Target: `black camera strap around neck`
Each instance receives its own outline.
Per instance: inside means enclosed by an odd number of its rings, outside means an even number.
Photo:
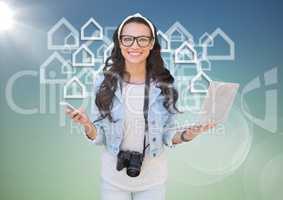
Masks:
[[[144,104],[143,108],[145,123],[145,132],[143,146],[143,159],[145,155],[145,151],[146,149],[149,145],[150,144],[146,145],[146,135],[148,132],[148,118],[149,102],[149,93],[150,81],[150,77],[147,72],[146,77],[145,83],[144,98]]]

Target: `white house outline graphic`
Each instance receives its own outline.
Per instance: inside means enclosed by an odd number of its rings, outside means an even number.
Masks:
[[[75,76],[71,78],[64,86],[63,91],[64,95],[64,99],[82,99],[87,97],[86,87],[84,86],[78,78],[78,77]],[[81,88],[82,93],[80,94],[68,94],[68,88],[71,87],[74,82]]]
[[[69,68],[70,72],[72,71],[72,67],[71,66],[58,52],[54,52],[51,56],[49,56],[47,60],[40,66],[40,83],[43,84],[58,84],[65,83],[66,79],[50,79],[52,80],[46,79],[46,69],[54,60],[58,60],[61,64],[61,66],[63,66],[67,68]],[[64,73],[68,76],[66,77],[69,78],[71,77],[71,73]],[[62,68],[60,71],[62,72]]]
[[[167,45],[166,44],[167,48],[163,48],[161,45],[161,51],[162,51],[166,52],[171,50],[171,44],[169,39],[165,33],[164,33],[160,30],[158,30],[157,34],[157,38],[159,36],[164,40],[166,41]],[[158,42],[161,44],[161,41]]]
[[[176,21],[165,33],[165,36],[166,34],[168,38],[171,42],[175,42],[171,37],[173,32],[174,33],[176,31],[185,36],[187,38],[186,42],[187,40],[193,47],[194,45],[194,39],[192,34],[185,28],[184,27],[180,22]]]
[[[81,40],[102,40],[103,38],[103,29],[101,25],[97,22],[96,21],[95,19],[91,18],[81,27]],[[99,30],[99,36],[91,35],[93,36],[86,36],[85,33],[85,29],[89,27],[89,26],[93,25]]]
[[[191,89],[190,87],[191,93],[206,93],[208,92],[208,88],[204,89],[196,89],[195,84],[198,80],[198,79],[202,77],[207,81],[208,81],[209,86],[211,82],[212,81],[208,75],[201,70],[196,74],[197,75],[193,77],[191,81]]]
[[[206,32],[200,37],[198,42],[199,42],[198,46],[202,47],[204,46],[204,42],[207,40],[209,40],[209,42],[205,44],[209,47],[213,47],[214,43],[214,41],[212,37],[210,36],[212,35],[210,35]]]
[[[192,64],[197,63],[197,53],[195,49],[186,41],[184,42],[183,42],[181,46],[175,50],[175,52],[174,59],[175,63],[185,64],[186,63],[190,64],[190,63]],[[187,48],[192,54],[193,59],[187,60],[180,59],[178,55],[182,53],[182,49],[183,50]]]
[[[73,49],[77,49],[79,46],[79,33],[75,28],[69,21],[64,18],[62,18],[48,31],[47,36],[48,49],[53,50],[60,50]],[[68,44],[67,46],[65,43],[65,39],[64,41],[64,45],[59,45],[53,44],[53,37],[54,33],[62,26],[65,26],[70,32],[74,38],[75,42],[73,45]],[[66,37],[69,37],[70,33],[69,35]]]
[[[93,53],[87,46],[83,44],[83,45],[72,54],[72,65],[76,67],[90,67],[95,65],[95,57]],[[77,57],[79,53],[83,53],[83,51],[84,51],[90,55],[91,61],[90,63],[84,63],[82,59],[82,62],[77,62]]]
[[[211,60],[234,60],[235,58],[235,45],[232,39],[223,31],[219,28],[218,28],[210,35],[213,40],[218,36],[220,36],[229,46],[229,54],[227,55],[208,55],[208,46],[210,41],[211,40],[207,38],[204,42],[203,52],[203,56],[208,59]],[[215,43],[214,44],[215,46]]]

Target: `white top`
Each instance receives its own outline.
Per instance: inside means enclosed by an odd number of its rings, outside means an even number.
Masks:
[[[155,185],[162,184],[166,181],[168,172],[167,167],[167,156],[164,150],[159,156],[152,158],[149,155],[149,147],[147,147],[146,152],[143,163],[141,169],[140,175],[136,177],[132,177],[128,176],[126,172],[126,168],[120,171],[116,169],[117,160],[117,156],[110,154],[104,147],[101,156],[101,178],[111,184],[121,189],[134,192],[135,191],[140,191],[145,190]],[[142,154],[143,147],[145,124],[143,113],[144,90],[145,84],[132,84],[124,82],[122,93],[125,106],[124,133],[123,140],[121,146],[122,150],[138,151]]]

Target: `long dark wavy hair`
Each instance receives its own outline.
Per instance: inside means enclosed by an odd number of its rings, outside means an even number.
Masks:
[[[107,58],[103,70],[104,79],[101,84],[96,94],[95,103],[99,110],[100,114],[100,119],[108,118],[110,122],[115,122],[112,117],[111,112],[113,105],[113,100],[114,94],[118,86],[118,82],[125,79],[126,76],[129,81],[130,74],[125,69],[125,61],[122,55],[121,50],[119,44],[118,32],[119,26],[113,34],[113,38],[114,46],[111,53],[111,56]],[[160,53],[161,49],[157,36],[156,28],[153,24],[155,30],[152,36],[156,39],[154,45],[146,61],[146,79],[157,82],[157,87],[161,89],[161,94],[165,97],[164,100],[163,105],[171,114],[174,110],[180,113],[180,112],[176,106],[176,103],[178,99],[178,92],[173,86],[174,79],[169,70],[164,67],[164,63]],[[148,24],[143,18],[139,17],[133,17],[126,21],[123,25],[122,29],[126,24],[133,23],[138,23],[146,25],[150,28]]]

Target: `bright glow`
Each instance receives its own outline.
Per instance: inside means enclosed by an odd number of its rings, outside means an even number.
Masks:
[[[11,29],[13,25],[13,12],[9,6],[4,2],[0,2],[0,31],[5,30]]]

